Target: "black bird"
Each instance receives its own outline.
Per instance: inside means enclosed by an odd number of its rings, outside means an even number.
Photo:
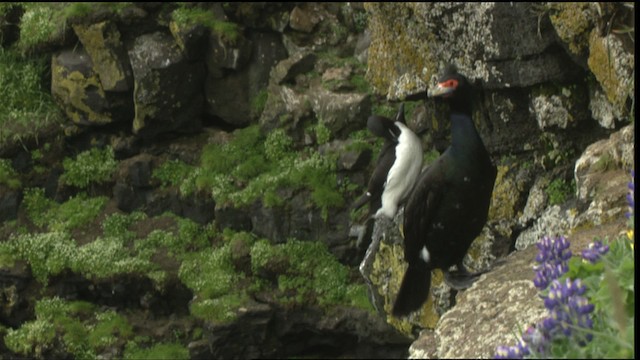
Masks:
[[[399,206],[407,199],[417,179],[421,169],[423,156],[421,143],[417,135],[405,125],[404,112],[404,104],[401,103],[395,121],[382,116],[374,115],[370,116],[367,122],[367,126],[370,132],[379,137],[386,139],[377,160],[376,166],[371,176],[366,193],[354,203],[353,208],[357,210],[365,204],[369,202],[369,211],[363,231],[358,238],[357,246],[358,250],[358,258],[362,258],[370,243],[375,219],[381,216],[393,219]]]
[[[431,270],[442,269],[450,283],[456,282],[456,289],[470,286],[478,275],[469,273],[462,264],[469,247],[485,225],[497,171],[472,121],[472,89],[466,78],[458,73],[455,67],[448,65],[435,87],[428,91],[428,97],[441,97],[449,104],[452,136],[451,144],[434,163],[422,172],[405,206],[404,221],[404,255],[409,267],[404,275],[392,312],[395,317],[405,316],[421,307],[428,297],[431,283]],[[459,271],[451,273],[447,270],[454,264]]]

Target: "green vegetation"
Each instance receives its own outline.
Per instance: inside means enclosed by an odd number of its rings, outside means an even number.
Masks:
[[[294,190],[306,188],[312,192],[311,198],[314,204],[321,209],[324,217],[328,216],[328,208],[344,206],[343,197],[339,190],[335,173],[335,159],[330,156],[324,156],[311,149],[295,152],[292,146],[292,139],[282,130],[276,130],[265,136],[260,131],[259,126],[255,125],[234,132],[235,138],[225,145],[212,144],[205,147],[201,159],[201,168],[196,179],[197,188],[210,190],[217,202],[223,203],[227,202],[239,206],[246,206],[260,199],[265,206],[274,206],[282,204],[283,200],[278,193],[279,189],[286,188]]]
[[[313,127],[314,132],[316,137],[317,145],[321,145],[325,144],[329,142],[331,138],[331,134],[330,130],[326,127],[324,123],[319,121],[316,126]]]
[[[46,357],[47,352],[61,346],[64,351],[76,358],[97,358],[97,355],[112,345],[133,338],[134,332],[126,318],[112,310],[101,310],[91,303],[79,301],[66,301],[55,297],[53,298],[43,298],[36,303],[35,309],[36,319],[27,322],[17,329],[9,329],[5,338],[5,343],[8,349],[14,352],[25,356]]]
[[[214,12],[209,10],[193,7],[186,7],[189,6],[181,2],[179,7],[173,11],[172,16],[173,21],[180,27],[184,27],[198,25],[202,25],[210,29],[212,33],[218,36],[225,41],[234,44],[240,36],[240,30],[237,24],[235,23],[217,20]]]
[[[555,179],[550,182],[545,191],[549,199],[549,205],[559,205],[563,203],[569,199],[575,192],[575,181],[568,182],[562,179]]]
[[[48,229],[51,231],[69,231],[80,227],[94,220],[104,207],[108,199],[106,197],[88,198],[83,192],[63,203],[61,205],[46,197],[42,188],[30,188],[25,190],[23,202],[30,220],[37,226]]]
[[[168,160],[153,170],[152,177],[160,181],[163,187],[174,186],[179,188],[182,195],[187,196],[196,191],[195,181],[199,170],[195,167],[178,160]]]
[[[42,77],[46,72],[48,58],[43,56],[36,58],[23,58],[14,51],[0,48],[0,100],[0,146],[9,141],[20,141],[32,137],[36,137],[41,130],[48,127],[62,122],[62,113],[53,101],[50,94],[44,87]]]
[[[125,349],[124,358],[126,360],[144,360],[167,359],[172,359],[176,360],[183,359],[189,359],[189,352],[186,347],[178,343],[164,343],[156,344],[148,348],[141,348],[134,342],[130,342]]]
[[[90,184],[97,183],[97,184],[110,181],[113,174],[117,167],[117,163],[114,157],[113,149],[109,146],[102,149],[96,148],[92,148],[77,155],[75,159],[66,158],[62,161],[65,172],[61,179],[65,183],[85,190]]]
[[[21,182],[18,177],[18,175],[13,168],[9,159],[0,159],[0,183],[5,185],[12,189],[17,189],[21,187]]]
[[[263,89],[258,92],[258,93],[251,101],[251,112],[253,116],[259,117],[262,113],[264,109],[268,99],[268,91],[267,89]]]

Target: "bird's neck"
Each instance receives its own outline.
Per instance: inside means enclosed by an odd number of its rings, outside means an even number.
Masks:
[[[459,112],[451,112],[451,128],[452,138],[451,147],[453,152],[457,154],[472,154],[478,151],[486,151],[479,135],[476,129],[470,114]]]

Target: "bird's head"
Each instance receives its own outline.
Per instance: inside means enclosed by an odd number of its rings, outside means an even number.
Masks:
[[[465,112],[470,112],[471,96],[471,86],[467,79],[462,74],[458,73],[457,68],[451,64],[446,66],[439,77],[436,85],[428,89],[427,96],[430,97],[440,97],[451,104],[452,109],[459,110]]]

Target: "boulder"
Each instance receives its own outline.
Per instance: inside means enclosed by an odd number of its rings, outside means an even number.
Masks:
[[[126,51],[121,40],[121,34],[113,23],[106,21],[89,25],[75,24],[73,28],[84,48],[90,57],[94,65],[94,69],[97,74],[103,89],[106,91],[112,91],[119,92],[131,90],[133,83],[132,72]]]
[[[260,114],[253,109],[255,105],[254,100],[264,91],[267,86],[271,69],[276,63],[286,57],[286,51],[278,34],[257,32],[248,37],[251,44],[251,58],[245,67],[236,71],[230,70],[221,78],[212,73],[208,76],[205,83],[206,113],[217,118],[235,127],[246,126],[259,118]]]
[[[135,82],[134,96],[135,115],[133,123],[133,131],[140,136],[146,138],[173,131],[189,132],[200,128],[203,105],[203,99],[201,94],[204,66],[200,63],[194,63],[187,61],[172,37],[164,32],[156,32],[151,34],[146,34],[136,38],[129,51]]]
[[[53,55],[51,65],[52,70],[51,89],[53,97],[66,114],[76,125],[101,125],[117,121],[130,120],[132,115],[130,99],[122,94],[105,92],[99,75],[89,54],[81,46],[73,49],[64,50]]]
[[[308,98],[314,113],[319,122],[329,129],[336,138],[345,139],[353,131],[364,128],[367,118],[371,115],[372,107],[372,102],[369,94],[355,93],[335,93],[327,90],[321,85],[310,90],[308,94]]]
[[[518,334],[529,324],[535,323],[542,319],[546,314],[543,302],[538,296],[538,292],[533,283],[534,273],[532,268],[535,263],[536,247],[513,253],[504,259],[505,263],[497,267],[477,280],[472,287],[457,294],[455,307],[446,312],[439,320],[435,331],[425,331],[409,348],[409,358],[492,358],[495,354],[496,347],[500,345],[512,345],[515,341],[514,334]]]
[[[252,302],[245,307],[241,308],[237,320],[229,324],[205,323],[203,328],[204,332],[204,340],[189,343],[190,357],[194,359],[227,358],[275,358],[308,357],[318,358],[331,357],[362,358],[396,358],[405,357],[410,340],[385,323],[384,320],[366,311],[357,309],[331,308],[325,312],[318,309],[304,307],[288,309],[273,305]],[[236,340],[243,339],[242,343]]]

